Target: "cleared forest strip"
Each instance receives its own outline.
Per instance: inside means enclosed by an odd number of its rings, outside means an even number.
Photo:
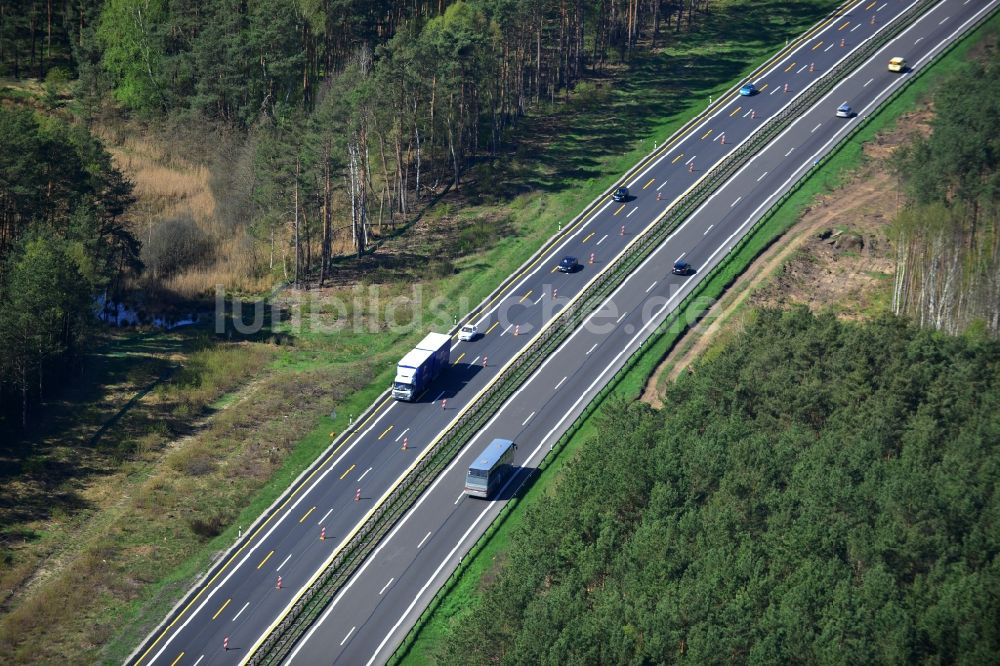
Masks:
[[[425,611],[391,660],[392,664],[419,664],[441,658],[443,643],[456,620],[468,610],[505,560],[511,545],[511,538],[531,508],[549,494],[556,492],[565,467],[596,430],[596,425],[608,403],[639,400],[650,377],[669,351],[685,336],[687,329],[681,325],[664,325],[660,335],[642,348],[605,388],[554,447],[559,454],[544,459],[534,480],[523,497],[513,499],[467,555]],[[971,50],[985,44],[995,44],[1000,28],[1000,16],[995,16],[964,37],[929,67],[923,70],[915,81],[869,118],[864,126],[828,157],[823,170],[816,170],[789,196],[760,223],[757,230],[719,270],[703,283],[704,287],[687,299],[674,318],[674,322],[697,321],[708,305],[723,297],[735,277],[744,273],[758,256],[797,222],[802,211],[820,193],[829,192],[862,161],[862,145],[912,108],[934,83],[963,65]]]
[[[271,627],[269,635],[255,645],[251,663],[279,663],[296,641],[361,564],[382,537],[413,503],[458,450],[579,324],[616,287],[693,211],[723,182],[763,146],[850,71],[919,17],[931,2],[915,5],[887,29],[869,40],[843,62],[818,80],[786,109],[763,125],[738,148],[713,168],[661,216],[649,230],[630,244],[616,263],[605,269],[587,289],[576,297],[532,341],[523,351],[505,366],[494,382],[481,392],[459,416],[453,426],[434,441],[413,465],[348,537],[344,545],[333,554],[322,572],[316,575],[290,605],[288,611]]]

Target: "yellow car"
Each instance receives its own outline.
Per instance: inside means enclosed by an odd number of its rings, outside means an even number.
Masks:
[[[888,66],[888,70],[892,72],[905,72],[907,67],[905,59],[901,57],[893,57],[889,62]]]

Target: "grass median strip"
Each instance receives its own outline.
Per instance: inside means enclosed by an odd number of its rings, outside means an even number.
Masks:
[[[413,499],[428,485],[442,465],[446,464],[489,414],[499,407],[578,324],[586,316],[652,252],[669,232],[679,224],[713,192],[715,184],[722,181],[737,169],[764,143],[781,131],[799,112],[836,83],[840,74],[849,72],[853,67],[918,16],[920,11],[912,10],[907,19],[851,57],[813,87],[809,93],[762,127],[742,146],[723,161],[679,199],[676,205],[660,216],[646,235],[633,241],[614,264],[610,266],[550,324],[520,356],[516,365],[507,367],[494,386],[483,392],[483,403],[475,402],[466,424],[460,423],[442,437],[428,464],[430,471],[417,468],[412,481],[408,477],[397,490],[399,497],[391,496],[385,500],[386,510],[371,526],[358,533],[358,544],[349,544],[339,562],[333,561],[331,568],[348,567],[343,571],[326,574],[305,603],[321,609],[337,588],[336,578],[345,581],[361,558],[347,558],[346,553],[352,549],[367,553],[389,528],[396,517],[406,510]],[[319,611],[306,612],[292,610],[261,648],[260,662],[278,662]]]
[[[0,642],[12,661],[55,661],[69,654],[78,663],[121,660],[219,553],[331,442],[391,381],[389,366],[410,341],[405,337],[376,333],[331,335],[305,332],[288,345],[259,345],[269,350],[256,385],[245,392],[224,392],[205,432],[193,433],[194,445],[180,445],[169,470],[161,474],[145,461],[130,472],[130,498],[117,510],[85,524],[69,524],[61,518],[37,532],[40,539],[78,549],[67,566],[60,566],[26,597],[15,599],[15,612],[0,620]],[[470,198],[482,197],[484,203],[443,214],[448,200],[427,215],[440,221],[453,220],[456,229],[478,231],[478,218],[491,221],[484,234],[490,243],[467,253],[427,246],[424,239],[413,240],[407,249],[422,256],[463,255],[448,265],[432,260],[426,272],[400,282],[424,282],[447,302],[458,303],[462,294],[481,299],[588,200],[599,195],[656,143],[703,107],[703,101],[729,87],[727,82],[746,72],[746,64],[772,49],[759,41],[760,25],[780,40],[797,32],[836,3],[799,1],[792,24],[786,16],[770,22],[773,8],[786,3],[762,2],[747,10],[723,3],[694,39],[669,46],[661,58],[640,58],[614,88],[585,81],[559,118],[533,117],[524,120],[524,150],[511,157],[509,184],[496,191],[469,184]],[[729,36],[744,17],[755,31]],[[183,499],[198,492],[206,501],[194,508]],[[303,404],[281,399],[289,394],[307,397]],[[197,521],[198,534],[180,516],[190,516]],[[537,159],[536,155],[557,155],[559,160]],[[216,457],[232,451],[231,459]]]
[[[574,456],[574,452],[587,443],[603,410],[618,401],[634,401],[639,397],[648,378],[659,362],[686,332],[688,322],[697,321],[711,303],[722,295],[735,278],[767,247],[793,225],[817,194],[828,191],[862,159],[861,146],[914,106],[935,82],[963,65],[969,49],[986,37],[995,41],[1000,31],[1000,17],[995,16],[973,34],[967,36],[948,53],[869,119],[867,123],[828,157],[822,170],[816,170],[761,221],[757,228],[719,268],[682,303],[676,315],[668,320],[605,388],[554,447],[555,455],[549,455],[542,461],[535,479],[522,496],[512,499],[480,540],[475,544],[390,660],[389,664],[412,664],[433,663],[444,652],[441,648],[452,626],[479,599],[479,591],[493,579],[496,568],[503,566],[513,538],[531,507],[557,491],[562,471]]]

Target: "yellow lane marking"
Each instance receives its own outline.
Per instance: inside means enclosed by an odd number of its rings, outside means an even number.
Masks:
[[[346,436],[341,443],[335,448],[321,465],[317,465],[314,469],[277,509],[269,515],[233,554],[227,561],[204,586],[193,597],[188,603],[161,632],[146,651],[135,660],[134,666],[138,666],[170,631],[185,614],[198,602],[200,598],[243,552],[277,515],[281,513],[327,464],[336,457],[351,438]],[[384,406],[394,400],[388,395],[358,426],[353,436],[360,436],[365,425],[379,414]]]
[[[673,159],[671,163],[674,164],[684,156],[684,153],[680,153]]]
[[[850,25],[850,21],[845,21],[842,25],[838,27],[838,31],[840,31],[844,29]]]
[[[263,567],[266,562],[273,556],[275,550],[271,550],[263,559],[259,564],[257,568],[259,570]]]
[[[812,49],[813,50],[815,50],[819,48],[824,42],[822,40],[818,42],[817,43]]]
[[[594,234],[594,232],[592,232],[586,236],[582,241],[584,243],[588,241]]]
[[[742,107],[741,106],[737,106],[730,114],[730,118],[731,117],[735,115],[740,111]]]
[[[643,190],[647,188],[654,182],[655,182],[655,178],[651,178],[642,188]]]
[[[352,464],[344,473],[340,478],[342,480],[354,469],[356,465]]]
[[[302,517],[299,522],[300,522],[300,524],[304,522],[310,514],[314,511],[316,507],[314,506],[308,510]]]
[[[204,586],[194,596],[187,604],[162,631],[148,648],[133,662],[133,666],[138,666],[160,642],[186,613],[197,603],[201,596],[243,552],[272,520],[283,511],[320,471],[323,467],[337,456],[351,438],[346,436],[339,446],[330,452],[329,456],[308,475],[296,489],[292,491],[278,509],[265,519],[237,550]],[[355,437],[360,435],[364,426],[381,412],[383,407],[392,401],[392,396],[388,396],[359,424],[354,433]]]
[[[486,332],[486,334],[488,334],[498,326],[499,322],[499,321],[493,323]]]
[[[310,483],[325,465],[337,457],[351,439],[346,437],[323,462],[315,468],[275,511],[270,514],[231,556],[226,562],[177,614],[142,654],[134,660],[135,665],[141,664],[186,614],[197,604],[201,597],[211,586],[242,554],[267,527]],[[638,172],[651,162],[659,158],[689,136],[690,127],[703,118],[709,116],[730,101],[722,96],[700,116],[692,119],[681,128],[659,149],[635,167],[634,171]],[[831,24],[835,18],[830,18],[815,26],[799,39],[793,41],[766,62],[761,64],[751,76],[763,71]],[[563,230],[563,234],[553,238],[545,248],[550,250],[585,223],[594,217],[605,200],[601,199],[592,206],[589,213],[583,213],[575,224],[569,225]],[[358,438],[364,431],[364,425],[380,415],[383,408],[394,400],[388,395],[357,427],[352,436]],[[474,316],[488,309],[495,303],[509,294],[508,290],[502,290],[470,315]],[[534,270],[538,263],[546,258],[547,252],[542,251],[537,258],[509,283],[515,284],[519,278]],[[287,609],[265,633],[260,636],[248,654],[252,654],[260,644],[287,613]]]
[[[525,300],[532,294],[532,290],[529,290],[519,301],[519,303],[521,303]]]
[[[762,91],[768,87],[768,84],[766,83],[759,88],[759,91]]]
[[[786,73],[792,70],[796,64],[796,62],[793,62],[784,70]]]
[[[171,666],[176,666],[176,665],[181,659],[184,655],[186,653],[182,651],[175,659],[171,664]]]
[[[386,434],[393,429],[394,425],[390,425],[389,427],[384,430],[378,438],[380,440],[384,438]]]
[[[222,613],[224,609],[228,606],[232,599],[230,598],[224,602],[212,617],[212,620],[214,620]]]
[[[873,0],[870,4],[865,7],[866,12],[868,10],[869,10],[876,4],[877,0]]]
[[[710,129],[700,138],[703,139],[704,139],[711,135],[713,131],[714,130]]]
[[[457,365],[465,355],[464,351],[455,361],[455,362],[453,363]]]

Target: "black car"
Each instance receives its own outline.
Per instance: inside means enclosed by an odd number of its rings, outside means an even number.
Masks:
[[[566,273],[571,273],[575,271],[579,265],[576,257],[566,256],[560,262],[558,266],[558,271]]]
[[[674,263],[672,270],[673,275],[680,275],[685,276],[693,274],[694,270],[692,266],[688,262],[681,260],[679,260]]]
[[[627,187],[622,186],[618,188],[613,192],[612,197],[614,201],[619,202],[627,201],[629,197],[629,192]]]

